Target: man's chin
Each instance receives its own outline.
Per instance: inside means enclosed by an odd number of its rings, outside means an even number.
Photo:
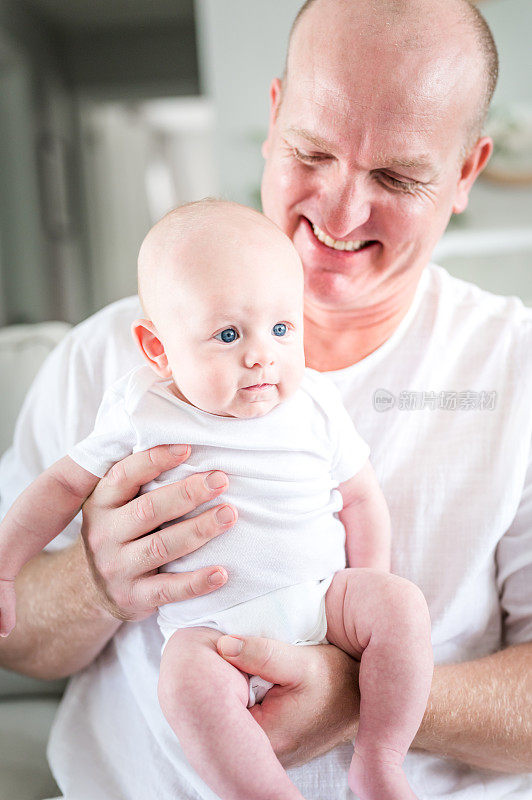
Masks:
[[[314,302],[320,305],[329,306],[337,311],[343,307],[350,308],[363,306],[363,296],[367,294],[368,286],[367,279],[363,281],[359,275],[355,277],[344,273],[326,270],[312,270],[305,274],[305,298],[307,302]]]

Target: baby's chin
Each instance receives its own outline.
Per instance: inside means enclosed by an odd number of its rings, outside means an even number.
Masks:
[[[271,401],[259,401],[235,404],[234,408],[232,407],[225,413],[233,418],[246,419],[251,419],[261,417],[267,414],[280,404],[281,400]]]

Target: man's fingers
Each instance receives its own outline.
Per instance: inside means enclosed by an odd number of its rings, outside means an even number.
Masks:
[[[140,597],[136,598],[147,606],[153,608],[173,602],[177,602],[200,596],[216,590],[226,583],[228,576],[226,570],[220,566],[212,566],[188,573],[161,573],[139,581],[137,592]]]
[[[97,486],[94,493],[99,505],[110,507],[119,507],[136,496],[141,486],[158,477],[161,473],[177,466],[187,459],[190,454],[190,445],[175,444],[157,446],[145,451],[134,453],[114,465],[102,479]]]
[[[227,476],[218,470],[208,473],[196,473],[176,483],[168,484],[136,497],[117,511],[115,518],[115,539],[124,542],[135,540],[163,524],[193,511],[196,507],[219,495],[228,485]]]
[[[15,626],[16,619],[15,612],[16,605],[14,584],[14,580],[4,580],[0,579],[0,637],[4,637],[8,636]]]
[[[10,609],[2,608],[0,611],[0,637],[4,638],[8,636],[15,627],[15,612],[14,608]]]
[[[304,669],[301,650],[305,649],[286,644],[280,641],[259,637],[253,637],[239,638],[226,635],[219,638],[217,642],[218,651],[227,661],[246,673],[258,675],[268,681],[285,686],[299,684]]]
[[[141,565],[146,572],[153,570],[194,551],[216,536],[224,532],[235,523],[238,515],[236,510],[233,506],[226,504],[208,510],[193,517],[163,528],[140,538],[131,543],[131,554],[136,564]]]

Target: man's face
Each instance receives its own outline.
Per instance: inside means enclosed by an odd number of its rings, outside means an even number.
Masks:
[[[456,66],[456,52],[431,59],[422,47],[403,56],[396,48],[383,48],[360,35],[360,47],[343,49],[340,32],[343,25],[319,16],[319,2],[312,20],[313,7],[302,19],[292,47],[288,76],[282,95],[280,81],[272,83],[272,107],[269,133],[263,149],[266,161],[262,185],[263,211],[291,237],[304,265],[307,302],[354,310],[386,303],[395,293],[415,284],[453,212],[465,209],[468,191],[476,174],[466,166],[464,173],[461,149],[465,142],[465,121],[468,115],[467,88],[460,85],[463,69]]]

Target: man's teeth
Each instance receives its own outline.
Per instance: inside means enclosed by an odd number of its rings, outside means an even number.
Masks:
[[[317,239],[329,247],[337,250],[354,251],[360,250],[363,247],[369,242],[365,241],[343,241],[335,240],[324,232],[316,225],[312,223],[313,231]]]

